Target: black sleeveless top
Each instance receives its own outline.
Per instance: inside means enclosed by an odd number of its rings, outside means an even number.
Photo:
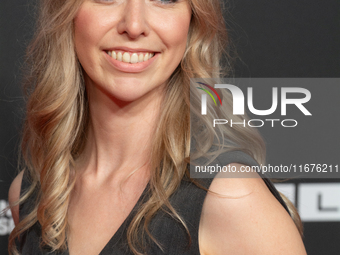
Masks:
[[[163,251],[152,241],[146,239],[146,254],[151,255],[158,255],[162,254],[171,255],[200,255],[199,249],[198,236],[200,218],[204,200],[207,192],[203,189],[194,184],[188,179],[184,178],[179,187],[169,199],[171,204],[185,222],[190,232],[191,242],[185,229],[181,223],[162,210],[158,211],[150,223],[149,228],[151,233],[162,246]],[[111,239],[102,250],[99,255],[132,255],[127,242],[126,234],[127,228],[138,208],[147,198],[149,185],[147,185],[141,196],[129,215]],[[23,255],[58,255],[68,255],[68,251],[60,252],[52,252],[40,248],[40,224],[36,223],[23,235],[19,247]],[[256,161],[245,153],[238,151],[234,151],[221,154],[216,160],[220,165],[224,166],[233,163],[238,163],[251,166],[258,165]],[[269,179],[262,178],[271,192],[289,213],[288,209],[278,192]],[[33,196],[20,206],[20,221],[29,212],[33,205]],[[29,186],[29,182],[27,177],[24,173],[21,189],[22,194]],[[207,179],[195,179],[208,189],[213,179],[213,178]]]

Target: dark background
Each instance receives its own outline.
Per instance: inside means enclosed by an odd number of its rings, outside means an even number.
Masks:
[[[287,0],[283,1],[267,0],[251,1],[247,0],[234,0],[228,2],[229,12],[226,17],[230,32],[230,36],[235,46],[239,58],[235,64],[235,77],[340,77],[340,1],[336,0],[321,1],[317,0]],[[6,206],[8,189],[11,181],[16,175],[17,155],[24,104],[21,94],[21,75],[25,48],[32,35],[34,20],[34,5],[37,0],[1,0],[0,5],[0,133],[0,210]],[[339,254],[340,246],[340,219],[336,220],[310,221],[304,222],[305,232],[304,242],[309,255],[332,255]],[[268,162],[279,162],[281,157],[285,156],[285,151],[295,151],[289,147],[289,143],[285,144],[286,149],[282,150],[280,144],[284,144],[286,137],[271,133],[263,133],[268,146]],[[8,234],[11,228],[11,222],[10,213],[0,216],[0,254],[6,254]],[[302,180],[290,180],[296,190],[295,196],[298,200],[298,191],[302,184],[311,183],[329,184],[333,183],[340,184],[340,179],[306,179]],[[321,140],[319,146],[324,148],[325,155],[329,152],[340,148],[331,148]],[[323,131],[312,126],[309,130],[302,130],[304,136],[305,132],[316,135]],[[333,196],[338,196],[340,201],[340,194],[335,192]],[[295,153],[304,153],[302,150]]]

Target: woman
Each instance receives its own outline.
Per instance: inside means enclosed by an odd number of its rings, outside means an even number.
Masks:
[[[28,79],[29,97],[22,146],[24,169],[12,183],[9,197],[16,226],[10,237],[9,250],[14,255],[18,250],[23,254],[265,254],[305,254],[300,235],[276,190],[270,191],[271,185],[258,178],[241,179],[221,178],[202,181],[191,179],[187,174],[190,146],[194,147],[195,158],[210,153],[216,139],[220,139],[226,151],[244,151],[251,155],[241,154],[247,160],[233,161],[233,153],[214,151],[218,158],[228,159],[228,164],[240,168],[251,156],[260,162],[263,158],[263,142],[254,130],[221,129],[216,133],[205,124],[207,120],[199,116],[191,121],[193,131],[190,136],[189,91],[189,77],[219,77],[220,64],[226,36],[219,2],[215,0],[76,0],[66,1],[42,0],[37,33],[28,51],[31,68]],[[227,93],[222,99],[230,104]],[[212,111],[230,111],[229,107]],[[17,202],[21,193],[20,210]]]

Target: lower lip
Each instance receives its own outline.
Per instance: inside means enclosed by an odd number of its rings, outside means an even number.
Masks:
[[[155,53],[155,55],[153,57],[146,61],[132,64],[131,63],[127,63],[120,61],[117,60],[111,57],[104,51],[104,52],[106,58],[117,70],[128,73],[136,73],[141,72],[145,70],[155,61],[159,54],[160,53]]]

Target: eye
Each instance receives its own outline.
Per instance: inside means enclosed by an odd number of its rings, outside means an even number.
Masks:
[[[160,2],[162,4],[171,4],[176,2],[179,0],[153,0],[156,2]]]
[[[116,0],[93,0],[96,2],[100,2],[98,3],[102,2],[106,3],[104,2],[108,3],[112,3],[118,1]]]

